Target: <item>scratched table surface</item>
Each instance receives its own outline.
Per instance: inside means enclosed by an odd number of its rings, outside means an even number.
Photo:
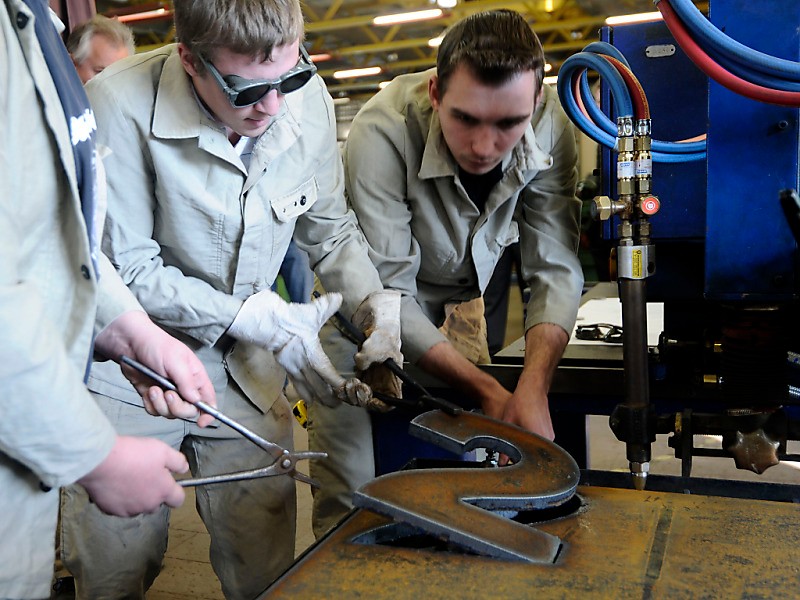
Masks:
[[[680,598],[800,598],[800,506],[791,503],[578,486],[579,508],[569,514],[534,526],[561,539],[562,547],[553,564],[533,564],[488,558],[434,547],[408,547],[375,543],[375,532],[393,526],[388,519],[364,509],[357,511],[311,549],[259,598],[326,599],[351,598],[476,598],[611,598],[615,599]]]

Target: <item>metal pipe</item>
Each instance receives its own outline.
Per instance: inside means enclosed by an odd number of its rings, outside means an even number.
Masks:
[[[651,459],[651,444],[655,436],[651,424],[652,416],[649,397],[646,290],[646,279],[619,279],[619,292],[622,305],[623,339],[623,358],[625,389],[625,402],[617,413],[625,432],[626,452],[635,489],[644,489]]]
[[[647,352],[647,337],[646,280],[620,279],[619,284],[619,292],[622,305],[623,339],[623,361],[625,373],[625,388],[626,404],[632,408],[639,408],[649,405],[649,385]]]
[[[617,185],[621,200],[630,205],[630,209],[620,214],[618,257],[619,296],[622,304],[623,354],[625,401],[616,407],[610,418],[610,425],[618,439],[626,443],[626,452],[635,489],[643,490],[645,486],[651,455],[651,444],[655,439],[655,416],[649,400],[646,286],[646,278],[655,272],[654,251],[650,243],[650,225],[647,219],[648,210],[642,209],[643,199],[649,197],[652,179],[650,124],[649,120],[640,120],[634,130],[632,119],[618,118],[619,148],[617,167]]]

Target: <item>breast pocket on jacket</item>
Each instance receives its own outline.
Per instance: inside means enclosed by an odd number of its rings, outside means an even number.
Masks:
[[[519,226],[516,221],[512,221],[509,225],[508,229],[498,235],[495,239],[496,244],[500,247],[501,250],[519,241],[520,237]]]
[[[272,199],[270,202],[272,209],[277,219],[281,222],[286,223],[294,220],[299,216],[310,209],[317,202],[317,183],[313,177],[292,191],[284,195]]]

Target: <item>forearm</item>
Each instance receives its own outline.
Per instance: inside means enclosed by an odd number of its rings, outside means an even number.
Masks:
[[[577,252],[580,234],[580,202],[575,196],[577,177],[577,152],[573,131],[553,97],[554,107],[536,126],[537,139],[553,140],[547,148],[553,158],[553,167],[539,173],[526,187],[522,194],[522,217],[519,221],[523,279],[532,292],[527,308],[526,332],[543,322],[558,325],[566,331],[571,331],[574,325],[583,285],[583,274]]]
[[[412,295],[404,294],[401,303],[401,333],[403,354],[406,360],[412,363],[419,363],[426,354],[434,347],[447,341],[446,336],[432,323],[430,318],[426,315],[417,300]]]
[[[0,421],[0,450],[35,473],[46,486],[54,488],[71,483],[95,467],[111,449],[114,436],[113,429],[87,391],[82,379],[85,369],[88,347],[67,346],[62,322],[51,322],[51,312],[37,287],[26,282],[10,286],[0,284],[0,324],[4,333],[4,342],[0,351],[0,383],[9,393],[3,407],[3,417]]]
[[[105,254],[101,253],[98,258],[100,272],[98,288],[98,296],[94,330],[95,338],[111,323],[121,315],[130,311],[143,310],[140,304],[128,287],[123,282]]]
[[[544,399],[549,390],[553,376],[569,339],[566,333],[560,326],[549,323],[540,323],[527,331],[525,338],[525,355],[524,366],[517,384],[516,390]]]
[[[134,352],[133,348],[135,339],[140,336],[146,336],[153,328],[158,329],[143,311],[129,311],[120,315],[100,332],[95,339],[95,351],[107,358],[119,362],[119,357],[123,355],[132,356]]]
[[[324,93],[328,117],[326,134],[317,154],[319,161],[313,168],[318,190],[318,199],[309,210],[298,218],[292,238],[309,256],[310,264],[326,290],[343,294],[342,313],[350,318],[361,303],[369,294],[384,289],[380,278],[369,256],[367,242],[358,226],[355,214],[348,208],[344,193],[344,176],[341,153],[336,140],[336,125],[332,99]]]
[[[502,413],[502,407],[511,394],[495,379],[464,358],[449,342],[445,341],[431,347],[417,363],[421,369],[467,395],[472,400],[479,403],[486,413],[492,416],[499,417]]]
[[[178,268],[164,265],[159,261],[146,261],[138,270],[133,262],[122,267],[123,279],[127,281],[130,289],[152,320],[170,330],[181,333],[210,346],[216,343],[229,327],[242,305],[242,299],[224,291],[218,290],[208,283],[195,277],[187,276]]]
[[[517,425],[551,440],[554,436],[547,395],[554,374],[568,339],[566,332],[559,326],[549,323],[542,323],[526,331],[526,342],[525,363],[514,393],[504,409],[502,416],[503,420]]]

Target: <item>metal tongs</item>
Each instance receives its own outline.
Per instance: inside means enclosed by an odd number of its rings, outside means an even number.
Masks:
[[[320,484],[314,479],[296,470],[296,464],[299,460],[327,458],[327,453],[306,451],[302,452],[291,452],[272,442],[268,441],[238,422],[230,418],[213,407],[201,401],[191,403],[201,411],[211,415],[221,422],[235,430],[248,440],[265,451],[276,459],[274,463],[266,467],[244,471],[216,475],[200,478],[178,480],[179,486],[188,487],[244,480],[283,475],[288,475],[297,480],[318,488]],[[122,355],[120,361],[150,378],[165,390],[178,392],[173,382],[157,373],[148,367],[129,357]]]
[[[458,416],[464,409],[456,404],[444,399],[434,396],[391,358],[387,358],[382,364],[402,382],[417,393],[418,397],[414,400],[394,397],[378,392],[373,391],[374,397],[392,406],[416,409],[434,410],[439,409],[451,416]],[[336,328],[351,342],[360,347],[366,339],[366,335],[339,311],[334,314]],[[319,292],[313,292],[314,297],[319,297]]]

